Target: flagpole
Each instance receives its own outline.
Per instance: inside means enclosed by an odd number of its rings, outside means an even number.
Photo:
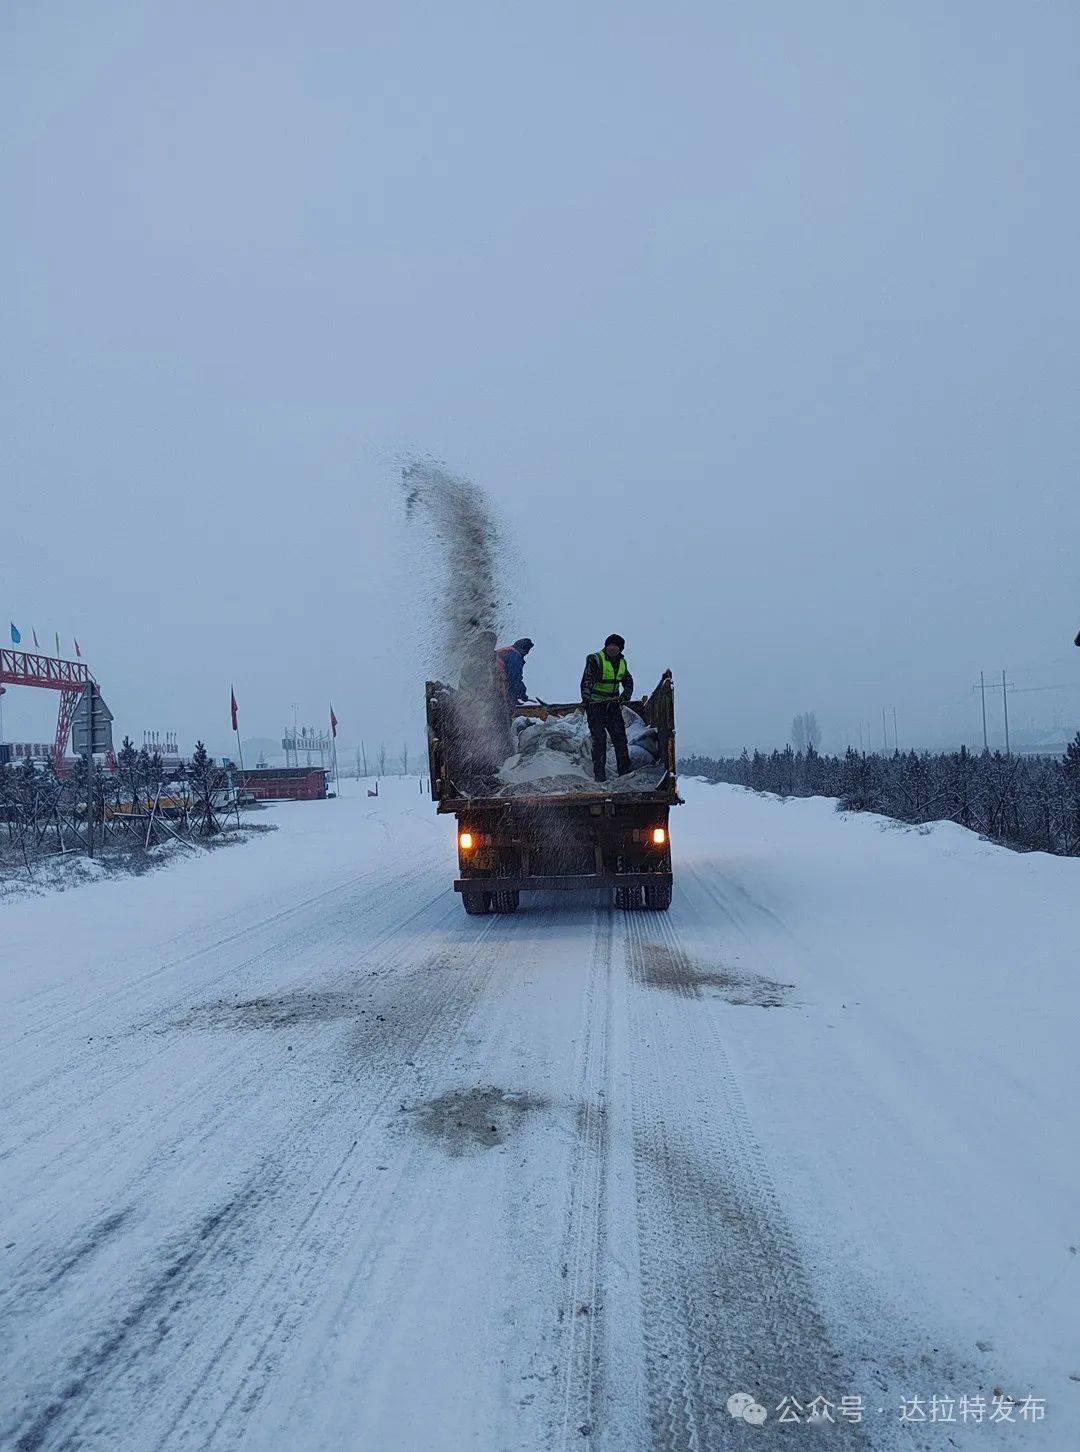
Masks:
[[[237,741],[238,755],[241,773],[244,773],[244,767],[238,722],[238,708],[235,696],[235,688],[231,684],[230,689],[230,709],[232,722]]]
[[[337,729],[337,720],[331,701],[330,706],[330,717],[332,752],[332,761],[336,795],[340,798],[340,779],[338,769],[338,762],[336,741]]]

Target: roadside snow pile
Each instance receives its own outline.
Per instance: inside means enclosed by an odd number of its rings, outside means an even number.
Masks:
[[[91,860],[80,851],[71,850],[29,858],[28,865],[0,855],[0,909],[12,902],[68,891],[88,884],[144,876],[159,869],[217,849],[250,841],[255,835],[277,831],[276,825],[245,822],[239,827],[227,825],[216,835],[208,838],[175,839],[155,844],[145,850],[136,844],[121,846],[111,844]]]
[[[110,875],[109,859],[100,857],[91,860],[80,853],[66,852],[38,859],[31,858],[29,864],[8,864],[0,865],[0,905],[18,898],[40,896],[50,891],[63,891],[88,882],[98,881]]]
[[[512,724],[516,752],[500,768],[498,795],[549,794],[596,789],[591,756],[591,739],[584,709],[566,715],[549,717],[546,721],[532,717],[514,717]],[[617,774],[612,746],[608,742],[606,791],[621,792],[654,790],[663,776],[655,731],[634,712],[624,707],[622,713],[627,732],[632,772],[620,778]]]

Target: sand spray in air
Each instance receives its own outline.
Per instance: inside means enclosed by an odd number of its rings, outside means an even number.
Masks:
[[[432,461],[414,458],[402,464],[401,475],[406,525],[412,537],[425,603],[423,617],[430,677],[461,689],[453,704],[462,775],[490,779],[510,751],[509,716],[496,676],[494,651],[508,610],[503,588],[508,550],[489,500],[477,484]]]
[[[400,468],[405,517],[423,577],[425,596],[430,603],[425,627],[432,667],[442,680],[455,684],[485,634],[497,636],[508,613],[503,584],[508,551],[489,499],[477,484],[432,461],[416,458],[408,461]]]

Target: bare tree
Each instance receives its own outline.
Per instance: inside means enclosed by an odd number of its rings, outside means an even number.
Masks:
[[[791,742],[797,751],[805,754],[809,748],[816,751],[820,747],[821,733],[815,711],[798,713],[792,720],[791,729]]]
[[[382,743],[379,748],[378,757],[378,769],[380,777],[385,775],[386,761],[386,747]]]

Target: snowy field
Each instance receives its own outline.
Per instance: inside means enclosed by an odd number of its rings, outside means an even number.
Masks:
[[[918,1447],[1080,1447],[1078,1001],[1080,861],[1006,852],[948,824],[923,831],[836,813],[827,800],[781,802],[691,781],[671,824],[677,888],[671,914],[617,913],[585,896],[526,898],[516,916],[467,919],[454,893],[453,820],[437,818],[414,778],[334,801],[283,805],[259,817],[280,830],[134,879],[112,879],[2,905],[0,1448],[31,1449],[358,1449]],[[764,1410],[763,1426],[726,1409],[740,1391]]]

